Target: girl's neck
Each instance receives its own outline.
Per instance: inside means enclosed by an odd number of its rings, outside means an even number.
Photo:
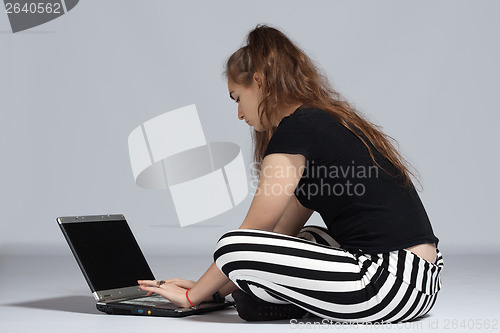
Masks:
[[[287,106],[282,109],[284,110],[282,116],[279,116],[276,121],[274,125],[274,127],[277,127],[283,118],[292,114],[303,104],[295,104],[293,105]]]

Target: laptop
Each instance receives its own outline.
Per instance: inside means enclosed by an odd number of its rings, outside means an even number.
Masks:
[[[197,309],[181,308],[159,295],[146,296],[147,292],[140,289],[136,280],[156,280],[124,216],[120,215],[105,215],[60,217],[56,219],[96,300],[96,306],[98,310],[109,314],[181,317],[223,309],[235,303],[227,300],[223,303],[202,303]]]

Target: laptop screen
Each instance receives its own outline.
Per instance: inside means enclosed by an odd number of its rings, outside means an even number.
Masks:
[[[125,219],[121,220],[95,221],[64,223],[60,224],[86,276],[91,287],[92,292],[127,287],[136,286],[139,279],[146,279],[153,280],[154,277]]]

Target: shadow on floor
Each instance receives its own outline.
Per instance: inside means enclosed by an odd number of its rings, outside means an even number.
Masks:
[[[55,298],[43,299],[25,302],[6,304],[3,306],[12,306],[30,308],[40,309],[61,311],[77,313],[92,314],[104,314],[96,309],[96,303],[94,297],[84,296],[66,296]]]
[[[63,297],[44,299],[16,303],[2,304],[2,306],[9,306],[27,308],[61,311],[84,314],[100,314],[105,315],[104,313],[97,310],[95,300],[93,297],[87,296],[67,296]],[[234,307],[230,307],[230,308],[201,315],[186,317],[186,319],[195,321],[196,322],[231,323],[242,323],[243,321],[238,316]]]
[[[11,306],[29,308],[50,310],[89,314],[104,314],[96,309],[95,304],[95,298],[87,296],[68,296],[24,302],[7,304],[2,304],[5,306]],[[195,322],[220,323],[228,323],[237,324],[246,323],[238,315],[233,306],[226,309],[209,313],[187,317],[183,319]],[[327,327],[333,323],[322,319],[311,314],[307,314],[306,316],[294,322],[297,327],[313,323],[322,327]],[[279,320],[270,322],[252,322],[252,324],[274,324],[291,325],[290,320]],[[413,320],[412,322],[418,322],[429,318],[429,313],[424,316]]]

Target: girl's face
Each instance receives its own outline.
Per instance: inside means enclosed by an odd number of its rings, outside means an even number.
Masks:
[[[260,132],[264,131],[264,127],[259,118],[258,111],[258,106],[262,95],[257,76],[255,74],[251,85],[247,87],[237,84],[231,80],[228,80],[228,88],[230,96],[238,105],[238,119],[244,120],[249,126],[253,126],[256,131]]]

